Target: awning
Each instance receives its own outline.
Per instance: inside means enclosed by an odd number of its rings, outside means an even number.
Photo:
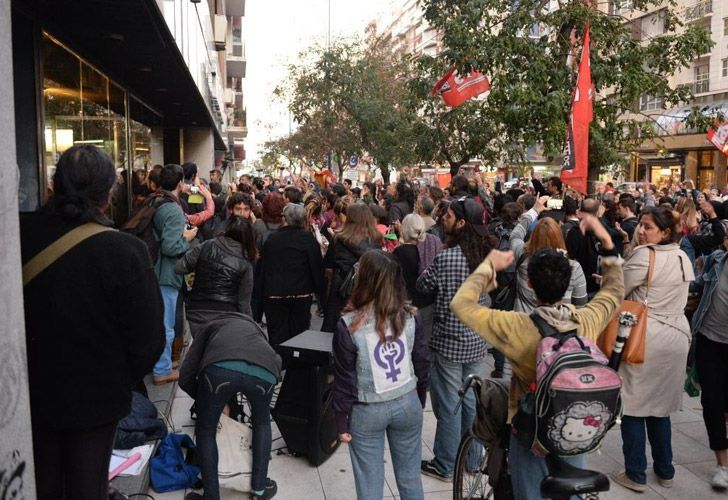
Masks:
[[[42,29],[48,32],[143,101],[162,114],[164,127],[209,127],[213,130],[216,149],[226,150],[226,143],[204,98],[194,81],[155,0],[15,0],[12,7],[38,21]]]
[[[698,133],[698,130],[687,128],[684,122],[685,118],[690,115],[694,108],[704,109],[703,112],[706,116],[713,116],[718,113],[722,113],[728,117],[728,102],[724,101],[718,101],[718,102],[699,104],[667,110],[658,115],[651,115],[656,123],[653,123],[653,127],[657,135],[672,135],[691,134]]]

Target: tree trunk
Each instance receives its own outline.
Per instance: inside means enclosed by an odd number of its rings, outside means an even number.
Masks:
[[[469,162],[469,158],[466,158],[466,159],[458,161],[449,161],[450,167],[450,173],[451,177],[457,176],[461,166]]]
[[[384,185],[388,185],[390,182],[390,173],[388,165],[383,164],[379,166],[380,172],[381,172]]]

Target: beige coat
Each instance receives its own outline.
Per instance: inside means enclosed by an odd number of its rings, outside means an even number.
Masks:
[[[648,322],[644,364],[638,365],[621,364],[619,372],[623,380],[624,415],[643,417],[649,416],[664,417],[681,408],[682,395],[687,357],[691,338],[690,325],[684,314],[690,282],[694,280],[693,268],[686,254],[675,244],[662,245],[645,245],[636,247],[627,260],[624,267],[625,299],[641,302],[646,300],[648,307]],[[649,262],[649,246],[655,249],[655,264],[652,282],[647,293],[646,285]]]

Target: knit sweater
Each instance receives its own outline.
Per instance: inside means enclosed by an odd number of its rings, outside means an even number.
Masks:
[[[541,337],[535,325],[526,313],[495,310],[478,304],[478,298],[496,288],[496,273],[489,258],[486,258],[480,266],[465,281],[452,300],[450,306],[455,315],[465,324],[508,358],[512,366],[514,377],[511,383],[511,391],[509,399],[509,419],[516,413],[518,400],[536,380],[536,353]],[[571,320],[579,335],[594,341],[602,332],[621,303],[624,295],[624,280],[622,266],[622,260],[616,257],[605,257],[602,262],[604,276],[602,288],[585,307],[577,309],[571,304],[563,306],[571,309]]]

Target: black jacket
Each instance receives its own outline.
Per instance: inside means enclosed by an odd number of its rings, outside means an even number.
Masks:
[[[185,274],[194,271],[195,275],[193,287],[189,299],[190,309],[203,309],[235,311],[250,315],[250,301],[253,284],[253,267],[251,262],[243,256],[242,248],[239,242],[225,236],[221,236],[189,250],[176,264],[175,271],[180,274]]]
[[[152,369],[164,348],[163,305],[160,290],[145,243],[134,236],[114,231],[108,231],[93,236],[75,246],[24,288],[24,301],[32,425],[50,429],[84,429],[113,423],[129,414],[132,388]],[[21,214],[21,251],[24,264],[53,242],[76,226],[47,213]]]
[[[324,292],[323,270],[320,247],[312,233],[304,229],[290,226],[285,226],[270,234],[264,243],[262,264],[263,276],[263,292],[265,297],[282,297]]]
[[[221,312],[217,316],[217,320],[212,322],[195,337],[180,370],[179,386],[192,397],[196,398],[197,386],[197,377],[206,367],[219,361],[234,360],[240,360],[263,367],[280,380],[280,375],[282,362],[280,357],[273,349],[269,343],[266,335],[251,317],[239,313]]]

